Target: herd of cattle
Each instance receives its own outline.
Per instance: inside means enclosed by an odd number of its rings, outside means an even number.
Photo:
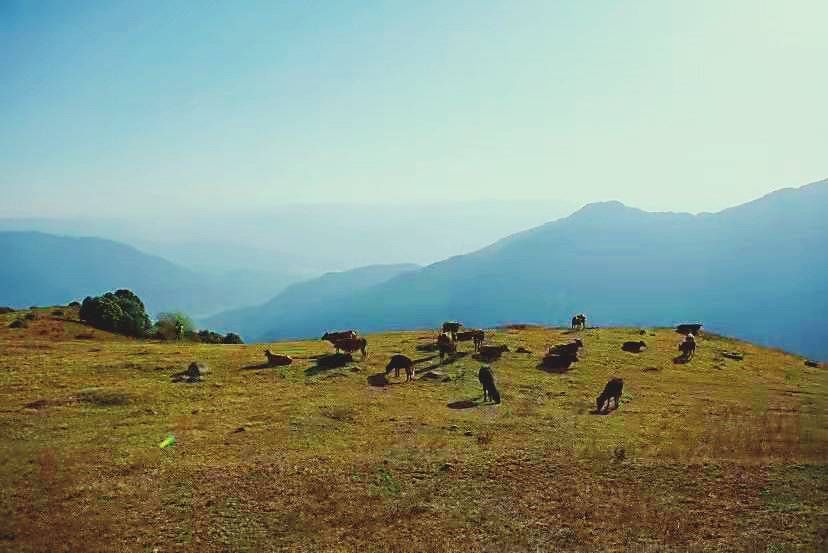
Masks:
[[[481,329],[464,329],[461,322],[450,321],[443,324],[434,344],[442,362],[446,356],[456,354],[459,342],[472,341],[477,360],[494,361],[510,349],[504,344],[484,344],[485,332]],[[565,370],[578,360],[578,353],[585,346],[579,337],[569,342],[548,347],[541,360],[540,367],[548,370],[559,371]],[[337,355],[344,354],[350,355],[360,350],[363,359],[367,354],[367,340],[353,330],[336,332],[326,332],[321,339],[329,342],[334,346]],[[623,388],[623,379],[612,377],[596,400],[596,412],[606,412],[611,404],[618,408]],[[702,324],[681,324],[676,327],[676,331],[685,337],[678,346],[681,360],[690,361],[696,349],[695,335],[701,330]],[[395,371],[395,377],[399,378],[401,369],[405,371],[407,383],[415,378],[415,361],[404,354],[394,354],[386,365],[385,376]],[[490,366],[483,364],[478,373],[478,378],[483,388],[483,400],[500,403],[501,399],[495,383],[494,375]],[[293,360],[290,356],[277,354],[268,349],[265,353],[268,366],[290,365]],[[643,340],[623,342],[621,349],[631,353],[639,353],[648,346]],[[571,319],[572,330],[586,330],[586,315],[578,314]],[[517,352],[530,353],[527,349],[518,348]]]

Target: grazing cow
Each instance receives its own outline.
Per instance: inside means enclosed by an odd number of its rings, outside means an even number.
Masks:
[[[696,323],[692,324],[679,324],[676,328],[676,332],[682,334],[686,335],[691,334],[698,334],[703,326],[701,323]]]
[[[510,351],[507,345],[503,344],[499,345],[482,344],[479,348],[479,354],[480,358],[487,359],[496,359],[500,357],[502,353]]]
[[[452,354],[456,352],[456,343],[452,339],[450,335],[445,333],[438,334],[437,343],[437,348],[439,352],[441,360],[442,361],[446,354]]]
[[[294,359],[287,355],[275,354],[268,348],[264,353],[267,359],[268,366],[281,366],[290,365]]]
[[[572,318],[571,323],[571,329],[586,329],[586,316],[583,314],[577,314]]]
[[[399,379],[400,369],[404,369],[406,373],[406,382],[413,380],[415,373],[414,363],[408,356],[397,354],[392,356],[388,364],[387,363],[385,374],[388,375],[393,369],[395,372],[395,377]]]
[[[335,345],[337,341],[345,339],[355,339],[359,337],[357,332],[353,330],[346,330],[348,331],[331,332],[327,332],[322,336],[321,340],[328,341]]]
[[[643,341],[628,341],[624,342],[622,346],[622,350],[633,353],[640,353],[643,349],[647,347],[646,343],[642,340]]]
[[[456,340],[456,335],[459,330],[462,326],[462,323],[458,322],[451,321],[443,322],[442,328],[442,332],[448,334],[452,340]]]
[[[684,358],[688,360],[693,357],[696,349],[696,343],[694,335],[692,333],[688,333],[684,340],[681,341],[678,348]]]
[[[456,341],[460,342],[467,341],[473,341],[475,351],[479,351],[480,346],[484,340],[485,336],[484,331],[479,329],[475,329],[456,333]]]
[[[596,409],[598,413],[606,412],[604,408],[609,409],[609,401],[613,399],[616,410],[619,406],[620,398],[622,394],[623,386],[623,379],[619,378],[611,378],[605,386],[603,392],[596,398]]]
[[[367,339],[360,337],[356,337],[354,338],[347,338],[334,341],[333,344],[337,351],[343,351],[349,354],[354,352],[360,349],[363,359],[367,354]]]
[[[490,399],[498,404],[502,401],[499,392],[496,387],[492,368],[484,364],[480,369],[478,374],[478,378],[483,388],[483,400],[484,402]]]

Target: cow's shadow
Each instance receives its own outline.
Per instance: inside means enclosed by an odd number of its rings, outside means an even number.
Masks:
[[[391,383],[384,372],[379,373],[373,374],[367,377],[367,381],[370,386],[377,387],[385,387],[390,385]]]
[[[473,408],[479,406],[479,403],[475,400],[483,398],[476,398],[472,399],[460,400],[448,403],[447,407],[451,409],[466,409]]]
[[[546,358],[536,365],[538,369],[551,374],[562,374],[567,372],[573,368],[572,365],[576,362],[573,360],[562,358]]]
[[[687,364],[692,358],[692,356],[688,356],[684,354],[681,354],[677,356],[672,359],[674,364]]]
[[[267,362],[262,362],[264,363],[248,365],[242,367],[241,366],[239,370],[258,370],[267,368],[271,368],[271,365]]]
[[[340,353],[338,354],[331,354],[325,355],[316,359],[316,364],[309,367],[304,371],[306,376],[314,376],[329,370],[343,367],[352,362],[353,362],[353,357],[349,354]]]
[[[449,355],[441,361],[439,365],[442,366],[451,364],[469,355],[469,352],[456,352]]]

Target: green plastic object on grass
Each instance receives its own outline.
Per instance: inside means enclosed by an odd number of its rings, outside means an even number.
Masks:
[[[176,441],[175,437],[171,434],[159,444],[159,448],[165,448],[173,445],[177,442]]]

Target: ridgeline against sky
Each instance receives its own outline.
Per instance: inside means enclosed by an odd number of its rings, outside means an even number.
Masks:
[[[162,213],[262,211],[288,203],[418,204],[478,200],[566,200],[570,206],[614,198],[649,210],[714,211],[752,199],[777,188],[824,179],[828,113],[825,107],[828,4],[821,0],[770,2],[709,0],[693,2],[410,2],[227,3],[169,2],[31,2],[5,0],[0,11],[0,217],[104,215],[138,217]]]

